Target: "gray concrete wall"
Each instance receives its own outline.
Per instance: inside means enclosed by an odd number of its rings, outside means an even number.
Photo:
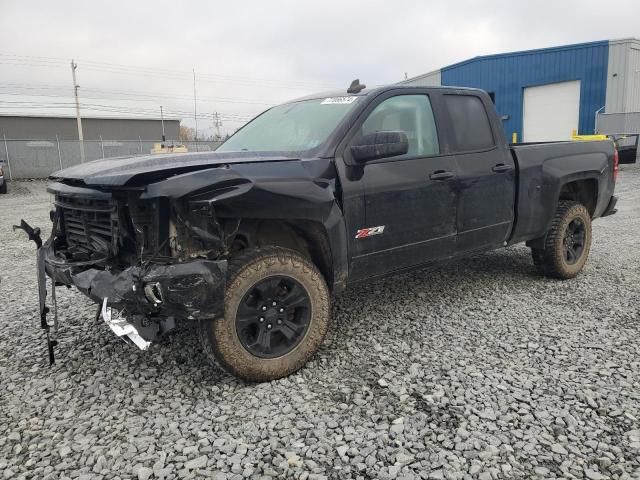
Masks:
[[[57,135],[60,140],[78,140],[77,123],[75,117],[40,117],[18,116],[0,116],[0,139],[3,135],[8,139],[46,139],[55,140]],[[161,140],[162,134],[161,120],[152,119],[82,118],[84,140],[99,140],[102,136],[102,140]],[[180,120],[164,120],[166,137],[171,140],[178,138]]]

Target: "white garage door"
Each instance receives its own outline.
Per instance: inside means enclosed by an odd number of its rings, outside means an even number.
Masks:
[[[580,98],[580,81],[572,81],[524,88],[523,121],[523,141],[528,142],[569,140],[573,130],[578,130]]]

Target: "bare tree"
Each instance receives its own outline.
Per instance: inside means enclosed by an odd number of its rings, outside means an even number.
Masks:
[[[182,125],[180,125],[178,138],[182,141],[193,141],[195,137],[195,129]]]

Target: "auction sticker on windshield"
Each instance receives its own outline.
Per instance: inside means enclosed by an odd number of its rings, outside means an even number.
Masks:
[[[350,104],[354,102],[355,102],[358,97],[354,96],[347,96],[343,97],[332,97],[326,98],[320,103],[324,105],[331,104]]]

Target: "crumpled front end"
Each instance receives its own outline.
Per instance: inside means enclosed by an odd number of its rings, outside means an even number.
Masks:
[[[212,318],[222,313],[223,297],[226,269],[226,261],[193,260],[183,263],[159,265],[132,266],[119,271],[93,267],[77,266],[70,264],[60,264],[55,258],[50,244],[45,244],[45,268],[47,275],[58,283],[75,287],[100,305],[107,298],[109,306],[126,311],[130,314],[153,316],[171,316],[190,319]]]
[[[132,320],[138,327],[142,336],[150,340],[169,330],[176,319],[197,319],[214,318],[222,314],[227,261],[220,258],[223,248],[223,233],[212,218],[198,227],[178,205],[171,205],[167,199],[160,198],[140,200],[141,192],[134,189],[110,192],[58,183],[53,183],[48,189],[54,196],[54,208],[51,213],[53,228],[51,238],[41,247],[45,273],[59,285],[74,286],[100,305],[104,303]]]
[[[238,159],[222,156],[149,157],[145,159],[112,159],[107,162],[93,162],[54,174],[48,190],[53,196],[51,237],[43,245],[38,230],[25,223],[20,226],[37,244],[41,326],[49,333],[57,323],[55,314],[47,317],[49,304],[55,308],[55,287],[51,291],[51,302],[47,302],[47,275],[58,285],[74,286],[99,305],[97,314],[119,335],[128,335],[132,326],[144,341],[133,341],[139,346],[170,331],[177,321],[217,318],[223,314],[228,259],[243,249],[276,243],[293,248],[304,248],[316,257],[334,288],[345,283],[347,267],[345,250],[331,248],[331,244],[343,245],[346,237],[339,204],[336,200],[336,173],[331,158],[304,160],[272,154],[268,157],[249,152]],[[54,342],[49,341],[50,359]]]

